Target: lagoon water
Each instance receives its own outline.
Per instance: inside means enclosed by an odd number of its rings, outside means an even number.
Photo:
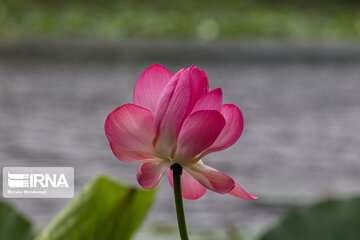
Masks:
[[[155,62],[163,64],[173,72],[193,63],[207,72],[212,88],[222,87],[224,95],[224,102],[237,104],[242,110],[245,120],[244,133],[238,142],[226,151],[210,155],[203,161],[231,176],[250,192],[260,196],[259,201],[246,201],[227,195],[221,195],[208,191],[202,199],[195,201],[185,200],[188,224],[193,227],[206,228],[221,227],[231,222],[237,226],[253,230],[261,230],[273,223],[289,208],[306,205],[310,202],[330,196],[343,197],[360,193],[360,61],[274,61],[270,58],[259,61],[216,61],[198,60],[194,62],[182,60],[177,62],[176,57],[134,61],[75,58],[30,59],[13,57],[0,59],[0,166],[62,166],[75,168],[76,193],[88,181],[98,174],[105,174],[132,185],[137,185],[136,178],[137,164],[119,162],[109,149],[103,128],[106,115],[117,107],[132,100],[132,91],[138,77],[146,67]],[[47,224],[70,199],[9,199],[12,203],[37,223],[39,228]],[[176,225],[172,190],[165,177],[161,182],[156,201],[146,223]]]

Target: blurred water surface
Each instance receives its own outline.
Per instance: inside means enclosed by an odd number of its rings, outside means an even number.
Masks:
[[[136,178],[137,164],[119,162],[109,149],[103,128],[107,114],[122,104],[132,101],[132,91],[137,79],[147,66],[157,62],[167,67],[174,73],[177,69],[194,64],[207,72],[212,88],[222,87],[225,103],[234,103],[242,109],[245,120],[244,133],[238,142],[228,150],[208,156],[204,161],[210,165],[230,175],[250,192],[261,197],[257,202],[238,199],[229,195],[221,195],[208,191],[202,199],[195,201],[185,200],[185,208],[189,226],[210,228],[223,226],[232,221],[236,226],[252,229],[262,229],[275,221],[287,208],[328,196],[343,196],[360,193],[360,147],[360,61],[348,62],[321,61],[317,62],[295,61],[248,61],[220,62],[203,60],[194,62],[177,60],[175,55],[171,61],[158,59],[133,61],[129,62],[115,59],[107,61],[96,59],[37,59],[15,58],[0,58],[0,166],[71,166],[75,168],[76,190],[80,190],[84,184],[98,174],[106,174],[133,185],[137,185]],[[60,209],[68,203],[69,199],[9,199],[41,227],[45,226]],[[161,182],[155,204],[146,222],[172,225],[176,223],[172,189],[164,177]]]

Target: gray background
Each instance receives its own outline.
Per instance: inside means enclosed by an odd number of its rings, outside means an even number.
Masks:
[[[296,46],[224,43],[199,45],[195,43],[174,44],[170,43],[136,43],[100,45],[94,44],[61,44],[45,45],[32,43],[7,46],[0,50],[0,156],[1,166],[58,166],[75,167],[75,191],[79,191],[85,183],[99,174],[106,174],[133,185],[137,185],[136,178],[137,164],[119,162],[112,154],[104,134],[104,122],[107,114],[122,104],[132,101],[132,91],[138,77],[150,65],[157,62],[167,67],[174,73],[177,69],[194,64],[207,72],[211,88],[222,87],[224,95],[224,102],[236,104],[242,109],[245,120],[244,133],[237,143],[226,151],[210,155],[203,161],[231,176],[250,192],[261,197],[258,201],[241,200],[229,195],[221,195],[208,191],[202,199],[194,201],[185,200],[185,207],[189,226],[207,228],[222,227],[231,222],[238,226],[253,230],[262,230],[278,219],[285,210],[330,196],[345,197],[360,192],[360,122],[360,48],[341,46]],[[69,199],[11,199],[12,203],[23,211],[41,227],[48,223],[59,210],[68,203]],[[172,189],[163,177],[156,202],[146,222],[167,225],[176,225]]]

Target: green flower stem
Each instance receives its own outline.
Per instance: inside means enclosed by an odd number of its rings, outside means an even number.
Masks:
[[[185,217],[184,213],[182,197],[181,188],[181,176],[183,168],[180,165],[176,163],[170,167],[173,172],[173,177],[174,193],[175,201],[177,216],[178,225],[180,234],[181,240],[189,240],[187,232]]]

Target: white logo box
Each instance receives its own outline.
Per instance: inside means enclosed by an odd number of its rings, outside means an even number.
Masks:
[[[74,167],[3,167],[3,197],[6,198],[72,198],[74,195]]]

